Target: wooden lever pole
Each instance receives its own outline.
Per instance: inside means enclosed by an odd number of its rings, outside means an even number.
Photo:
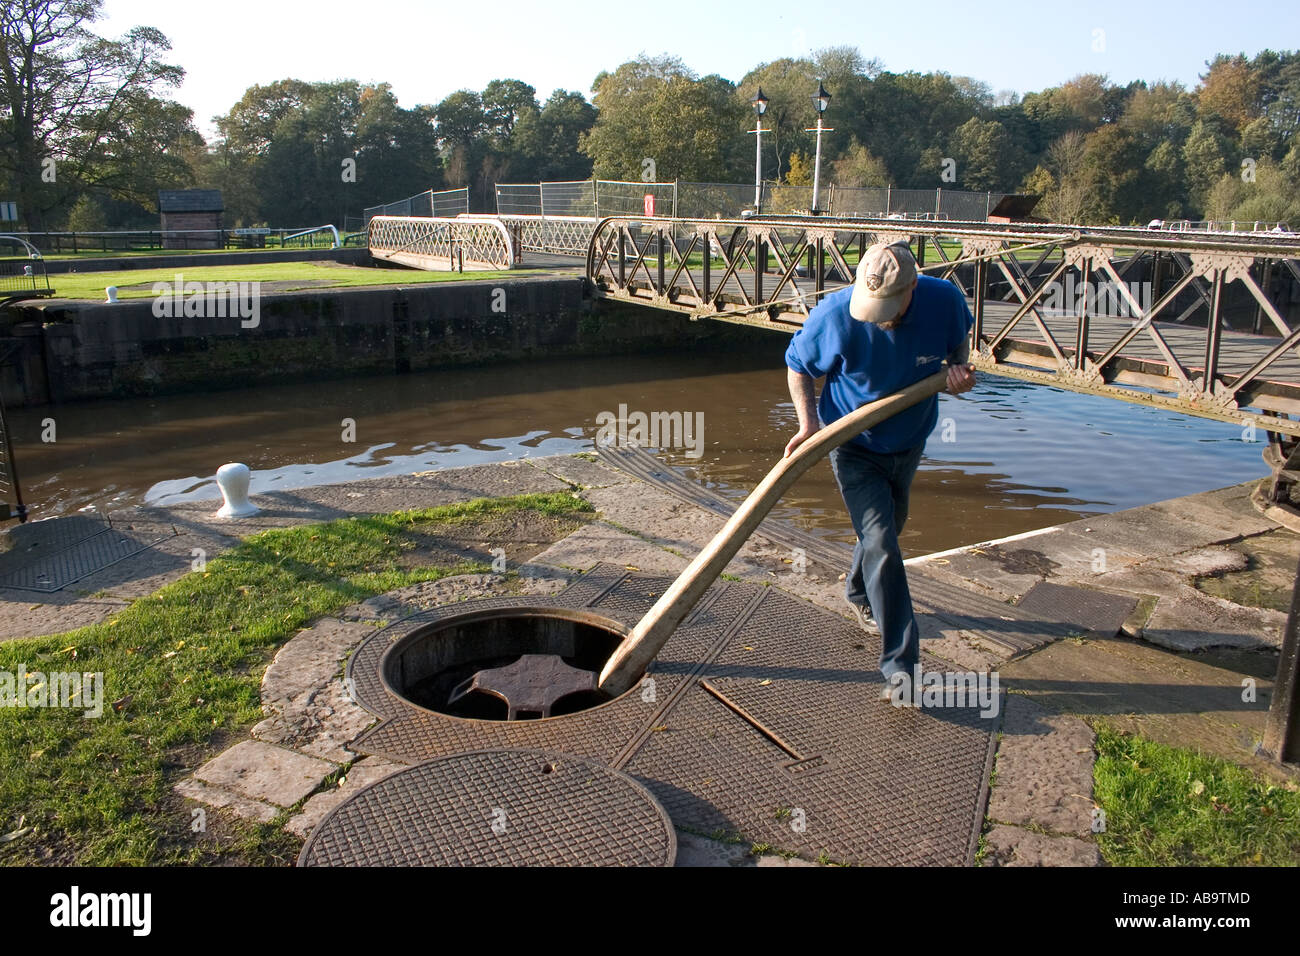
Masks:
[[[607,663],[600,676],[599,687],[614,697],[626,691],[636,682],[679,625],[789,487],[816,462],[859,433],[945,389],[947,381],[947,368],[895,393],[861,407],[815,433],[786,458],[776,464],[719,531],[634,628]]]

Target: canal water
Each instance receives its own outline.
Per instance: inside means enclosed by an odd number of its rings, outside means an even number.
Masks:
[[[593,449],[601,425],[622,414],[635,427],[635,413],[680,412],[703,425],[701,433],[658,436],[680,446],[659,452],[660,459],[730,498],[741,500],[775,462],[796,426],[782,359],[787,337],[765,334],[741,351],[559,359],[475,368],[260,387],[233,391],[16,410],[10,414],[24,496],[35,517],[218,497],[212,475],[223,462],[241,461],[253,468],[253,493]],[[1241,427],[990,376],[981,376],[977,389],[961,397],[941,396],[940,420],[913,488],[911,517],[901,542],[908,557],[1249,480],[1266,475],[1261,441],[1245,442]],[[774,513],[837,541],[852,542],[853,534],[829,466],[822,461],[793,488]]]

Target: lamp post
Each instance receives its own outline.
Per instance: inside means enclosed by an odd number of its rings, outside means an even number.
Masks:
[[[804,131],[816,131],[816,146],[812,206],[811,212],[815,215],[819,214],[819,180],[822,133],[834,130],[823,126],[823,117],[831,99],[831,94],[824,89],[824,84],[819,80],[819,89],[812,97],[812,101],[817,114],[817,124],[815,129],[808,129]]]
[[[755,195],[755,215],[761,214],[761,194],[762,190],[761,165],[761,136],[763,131],[762,118],[766,111],[769,101],[764,95],[760,86],[756,95],[751,102],[757,118],[756,129],[748,131],[756,135]]]

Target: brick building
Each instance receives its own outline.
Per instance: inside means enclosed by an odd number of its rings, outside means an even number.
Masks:
[[[164,232],[163,247],[171,249],[184,249],[221,248],[221,235],[216,231],[202,235],[165,235],[169,232],[192,230],[220,230],[223,207],[221,190],[190,189],[186,190],[165,190],[159,192],[160,229]]]

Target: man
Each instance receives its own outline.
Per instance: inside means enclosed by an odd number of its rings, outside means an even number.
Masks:
[[[976,380],[969,364],[969,330],[974,322],[962,291],[948,281],[919,275],[908,243],[874,244],[862,257],[853,286],[826,296],[794,336],[786,353],[789,389],[799,418],[799,431],[785,448],[786,457],[823,425],[939,371],[944,358],[949,361],[947,391],[955,395],[972,389]],[[873,617],[882,638],[880,669],[886,680],[884,697],[919,671],[919,637],[898,540],[908,513],[909,490],[928,436],[938,420],[937,394],[873,427],[831,452],[832,466],[858,538],[844,593],[865,629]],[[819,404],[814,399],[814,380],[825,377]]]

